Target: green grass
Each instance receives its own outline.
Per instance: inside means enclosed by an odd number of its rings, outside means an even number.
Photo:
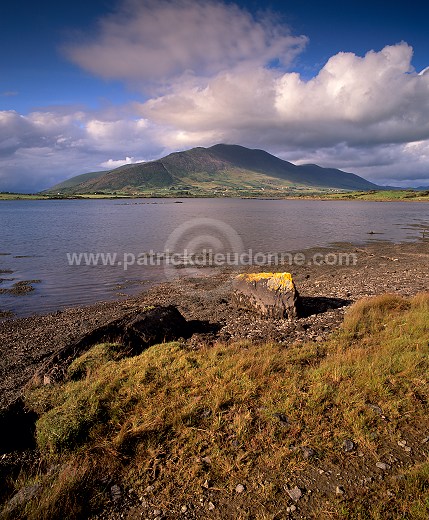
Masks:
[[[370,190],[372,191],[342,193],[329,195],[329,199],[352,200],[383,201],[429,201],[429,191],[401,190],[384,190],[376,191]]]
[[[156,345],[136,357],[120,359],[120,346],[97,345],[69,367],[69,381],[62,385],[34,388],[27,396],[27,406],[41,414],[37,424],[37,442],[44,462],[38,472],[22,477],[17,485],[37,481],[42,485],[41,494],[7,518],[83,518],[108,500],[108,482],[118,482],[142,495],[149,484],[156,487],[156,505],[174,512],[172,518],[179,517],[181,504],[198,503],[206,479],[216,508],[213,512],[201,511],[199,518],[273,519],[286,517],[285,509],[293,503],[283,489],[297,483],[305,489],[313,484],[306,476],[319,467],[352,474],[363,460],[370,466],[385,455],[404,435],[411,439],[427,437],[428,426],[429,322],[429,293],[408,299],[387,295],[358,302],[348,311],[342,329],[326,342],[285,347],[275,344],[255,345],[244,342],[192,350],[180,343]],[[297,506],[311,518],[384,519],[388,518],[423,519],[429,516],[428,463],[422,460],[401,471],[401,480],[393,478],[377,482],[365,493],[351,487],[347,500],[337,500],[334,494],[318,498],[317,491],[313,491],[310,502],[302,501]],[[352,438],[364,455],[363,459],[343,453],[341,446],[344,438]],[[311,446],[318,454],[318,463],[304,459],[296,447]],[[233,494],[237,483],[245,483],[246,493],[238,498]],[[51,464],[60,464],[54,473],[45,471]],[[381,408],[383,417],[373,411],[375,405]],[[287,424],[279,418],[286,416]]]
[[[31,194],[11,193],[0,193],[0,200],[40,200],[47,199],[48,197],[44,195],[40,194]]]

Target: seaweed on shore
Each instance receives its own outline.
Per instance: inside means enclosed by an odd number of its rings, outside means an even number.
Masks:
[[[14,283],[12,287],[4,289],[0,289],[0,294],[7,294],[15,296],[25,295],[35,290],[32,284],[40,283],[42,280],[25,280]]]

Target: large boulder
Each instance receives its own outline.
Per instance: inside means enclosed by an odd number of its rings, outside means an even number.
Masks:
[[[274,318],[287,319],[292,319],[297,317],[297,307],[299,295],[292,278],[291,274],[286,272],[280,273],[262,272],[262,273],[240,274],[233,280],[234,299],[238,306],[258,311],[262,315]]]

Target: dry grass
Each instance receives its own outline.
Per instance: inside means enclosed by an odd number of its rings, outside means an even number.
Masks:
[[[347,468],[356,489],[362,472],[359,465],[376,463],[406,432],[412,439],[428,428],[429,294],[423,294],[410,300],[388,295],[357,303],[348,312],[342,330],[324,344],[311,343],[287,348],[274,344],[259,346],[243,343],[191,350],[179,343],[156,345],[137,357],[118,360],[118,348],[107,345],[96,346],[70,367],[71,380],[62,386],[37,388],[28,397],[28,406],[38,411],[37,441],[44,460],[51,464],[60,464],[59,470],[48,476],[42,472],[34,477],[43,484],[40,496],[15,512],[9,518],[83,518],[85,508],[96,508],[108,499],[108,485],[117,481],[141,494],[149,484],[156,487],[156,506],[177,516],[183,503],[200,507],[199,497],[216,502],[216,510],[196,513],[198,518],[284,518],[286,507],[292,503],[284,489],[297,483],[307,490],[312,485],[310,476],[320,467]],[[351,492],[348,500],[337,501],[326,489],[320,489],[320,501],[314,489],[310,500],[300,502],[299,507],[311,518],[399,518],[429,518],[428,465],[422,463],[404,473],[403,481],[380,484],[365,495]],[[352,438],[366,457],[360,458],[342,452],[341,445],[345,438]],[[311,446],[317,453],[317,461],[304,459],[298,447]],[[237,483],[246,484],[246,494],[233,496]],[[386,499],[386,484],[400,502]],[[202,487],[207,480],[210,490]]]

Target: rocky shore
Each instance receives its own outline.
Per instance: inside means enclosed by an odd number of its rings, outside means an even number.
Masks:
[[[31,378],[45,359],[92,330],[124,316],[134,310],[150,305],[175,305],[187,320],[199,320],[213,324],[211,332],[194,334],[189,341],[197,346],[199,342],[226,341],[248,339],[254,342],[276,341],[285,345],[307,341],[321,341],[341,324],[346,307],[361,298],[385,293],[393,293],[409,296],[429,289],[429,240],[422,240],[416,243],[396,244],[385,242],[375,242],[357,247],[350,244],[339,244],[335,247],[316,251],[325,254],[354,253],[357,265],[321,265],[250,267],[240,269],[246,271],[277,270],[290,271],[303,299],[303,315],[295,321],[272,320],[260,317],[249,311],[236,308],[231,301],[232,281],[237,271],[232,269],[224,269],[209,275],[201,268],[201,276],[179,278],[156,286],[139,296],[122,301],[102,303],[80,308],[72,308],[50,314],[16,319],[8,319],[0,323],[0,412],[18,398],[24,386]],[[311,258],[312,251],[307,251],[306,257]]]

